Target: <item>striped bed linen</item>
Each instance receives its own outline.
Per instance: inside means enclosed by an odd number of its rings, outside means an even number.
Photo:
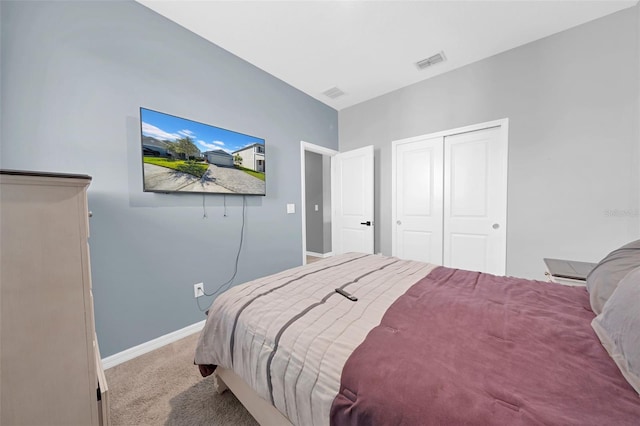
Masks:
[[[341,373],[346,360],[372,329],[377,326],[387,309],[415,283],[429,274],[437,266],[418,262],[377,255],[347,253],[288,270],[233,287],[218,297],[211,307],[196,349],[195,363],[199,365],[217,365],[233,370],[261,397],[272,404],[295,425],[328,425],[331,406],[339,390]],[[341,288],[357,297],[359,301],[353,302],[335,292],[335,288]]]

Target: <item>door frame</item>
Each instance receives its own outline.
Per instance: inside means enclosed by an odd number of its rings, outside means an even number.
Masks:
[[[446,137],[492,128],[500,128],[499,140],[504,147],[505,154],[503,160],[506,173],[505,186],[505,190],[507,197],[504,214],[505,220],[505,234],[507,233],[508,193],[508,148],[509,118],[505,118],[487,122],[474,124],[466,126],[413,137],[392,141],[392,186],[391,190],[392,212],[391,222],[392,226],[392,256],[397,255],[397,240],[395,224],[397,220],[396,189],[396,160],[396,147],[401,144],[413,142],[424,139],[439,138],[443,138],[443,143]],[[506,272],[507,251],[505,247],[504,263]],[[506,247],[507,241],[504,242]]]
[[[306,152],[312,152],[331,157],[336,156],[339,152],[335,150],[303,141],[300,141],[301,183],[301,205],[300,209],[302,229],[302,265],[306,265],[306,205],[306,178],[305,155]],[[333,185],[333,179],[330,175],[331,181]],[[333,221],[333,212],[332,214],[332,223]],[[333,199],[333,191],[331,196]]]

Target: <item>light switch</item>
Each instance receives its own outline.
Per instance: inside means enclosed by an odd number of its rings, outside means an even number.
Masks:
[[[319,209],[319,207],[316,203],[315,207],[315,211],[318,211]]]
[[[287,204],[287,212],[288,214],[292,214],[295,213],[295,204]]]

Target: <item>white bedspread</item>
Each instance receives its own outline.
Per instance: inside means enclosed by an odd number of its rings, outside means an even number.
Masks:
[[[436,266],[384,256],[349,253],[292,269],[234,287],[218,297],[211,308],[196,350],[195,360],[196,364],[215,364],[233,370],[263,398],[271,403],[295,425],[328,425],[331,405],[339,389],[342,368],[352,351],[361,343],[372,328],[378,325],[387,308],[412,285],[429,273]],[[357,302],[353,302],[334,291],[340,287],[359,298]]]

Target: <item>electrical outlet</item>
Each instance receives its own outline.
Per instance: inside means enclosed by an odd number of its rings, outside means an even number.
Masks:
[[[201,283],[194,284],[194,297],[196,298],[200,297],[204,295],[204,283],[201,282]]]

